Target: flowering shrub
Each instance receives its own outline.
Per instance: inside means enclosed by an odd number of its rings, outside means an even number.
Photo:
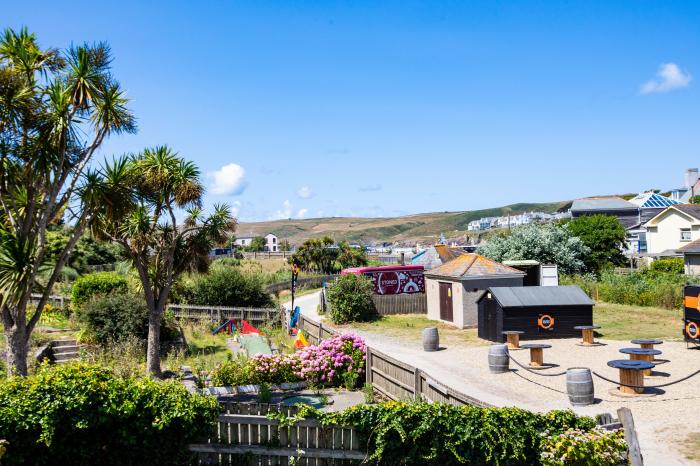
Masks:
[[[364,373],[365,364],[366,346],[362,338],[353,334],[343,334],[321,341],[320,345],[305,347],[298,355],[300,363],[299,377],[310,382],[339,386],[346,380],[342,376],[350,371],[359,374]]]
[[[549,435],[546,431],[543,435],[541,461],[543,465],[552,466],[615,466],[622,465],[627,463],[626,455],[627,447],[622,430],[606,431],[598,427],[589,430],[575,429],[569,429],[556,435]]]
[[[366,345],[360,337],[352,334],[343,334],[324,340],[318,346],[310,346],[292,355],[258,355],[245,361],[235,360],[220,364],[211,374],[212,382],[218,386],[234,386],[252,384],[277,384],[304,380],[312,383],[333,386],[345,386],[349,388],[355,388],[365,367]]]

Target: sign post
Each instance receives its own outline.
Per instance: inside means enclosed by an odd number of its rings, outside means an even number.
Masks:
[[[296,292],[297,279],[299,271],[299,267],[298,264],[294,263],[292,265],[291,292],[291,309],[292,313],[294,310],[295,290]]]

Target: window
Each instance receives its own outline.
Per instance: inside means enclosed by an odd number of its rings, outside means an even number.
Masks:
[[[691,229],[689,228],[681,228],[680,231],[680,240],[683,241],[691,241]]]
[[[278,238],[274,237],[273,236],[272,241],[274,245],[276,243],[276,239]]]

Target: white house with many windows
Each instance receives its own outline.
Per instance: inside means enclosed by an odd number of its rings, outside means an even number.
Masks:
[[[648,221],[645,225],[646,231],[647,251],[646,255],[654,258],[680,255],[679,249],[700,238],[700,205],[688,204],[676,204],[668,207]]]

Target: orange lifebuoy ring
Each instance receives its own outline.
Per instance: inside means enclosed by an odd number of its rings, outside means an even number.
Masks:
[[[546,314],[542,315],[540,315],[537,322],[539,327],[545,330],[549,330],[553,328],[555,319],[551,316]]]
[[[700,335],[700,327],[696,322],[690,321],[689,321],[685,327],[686,333],[691,339],[697,339]]]

